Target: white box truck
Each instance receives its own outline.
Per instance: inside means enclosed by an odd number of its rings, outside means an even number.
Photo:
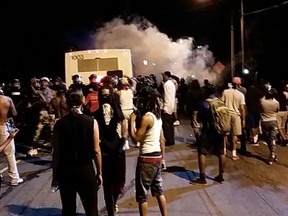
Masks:
[[[76,74],[80,75],[84,84],[89,84],[89,76],[92,74],[96,74],[99,80],[103,77],[107,75],[112,75],[114,74],[120,77],[125,74],[131,77],[133,76],[132,60],[131,53],[130,49],[93,49],[95,50],[90,50],[74,51],[65,53],[65,81],[68,88],[72,83],[72,76]]]

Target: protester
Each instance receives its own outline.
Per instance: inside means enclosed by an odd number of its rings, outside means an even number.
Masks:
[[[78,193],[82,202],[85,212],[87,216],[98,216],[98,199],[97,192],[102,183],[102,167],[101,152],[99,142],[99,134],[97,121],[81,112],[84,98],[82,90],[72,90],[67,92],[66,97],[68,106],[70,107],[70,112],[56,122],[53,132],[53,141],[52,139],[53,155],[52,162],[53,174],[52,187],[59,186],[60,194],[62,205],[62,216],[68,216],[75,215],[76,209],[77,193]],[[95,172],[94,165],[95,164],[97,172]]]
[[[273,162],[277,162],[278,160],[276,156],[276,141],[279,130],[278,129],[278,125],[277,118],[276,116],[279,111],[280,107],[279,103],[275,98],[277,92],[274,88],[270,88],[272,89],[266,91],[265,95],[261,100],[261,126],[265,141],[267,142],[270,153],[269,157],[267,161],[268,164],[272,166]]]
[[[164,71],[166,72],[162,73],[163,83],[162,81],[163,89],[162,95],[163,101],[163,105],[161,117],[163,122],[163,131],[165,139],[165,144],[166,146],[170,146],[175,144],[174,135],[175,135],[173,123],[174,123],[173,114],[175,104],[176,88],[174,83],[172,80],[172,73],[169,71]]]
[[[124,145],[128,135],[128,131],[125,124],[124,120],[124,116],[122,110],[120,106],[119,101],[116,100],[112,86],[106,84],[99,89],[99,108],[94,114],[95,119],[99,122],[99,134],[101,142],[100,143],[102,155],[103,175],[103,181],[104,197],[108,216],[113,216],[117,213],[118,209],[117,202],[119,197],[123,192],[125,184],[126,174],[126,158]]]
[[[165,145],[162,127],[160,97],[159,93],[151,87],[145,87],[146,95],[147,99],[144,106],[144,109],[140,111],[144,114],[141,120],[140,126],[137,130],[134,126],[136,120],[137,114],[133,113],[130,120],[130,135],[136,142],[140,142],[139,156],[138,159],[135,177],[136,195],[136,200],[138,203],[140,216],[148,216],[148,190],[151,189],[152,196],[155,196],[158,202],[159,208],[162,216],[168,215],[167,210],[166,199],[163,193],[161,173],[162,163],[165,165]]]
[[[11,112],[12,116],[17,116],[17,112],[14,104],[11,98],[7,96],[3,95],[0,95],[0,143],[3,143],[9,136],[9,130],[8,126],[12,126],[13,128],[13,125],[9,125],[8,121],[8,119]],[[8,163],[8,169],[10,180],[10,184],[13,186],[17,186],[18,184],[23,182],[23,179],[19,177],[15,154],[15,148],[14,137],[6,148],[4,148],[3,153]]]
[[[239,158],[237,154],[237,145],[238,139],[242,134],[242,129],[245,128],[246,120],[246,115],[245,98],[244,94],[240,92],[237,88],[237,86],[241,84],[241,79],[238,77],[233,77],[231,87],[228,88],[223,91],[222,98],[224,102],[229,109],[231,117],[231,132],[230,132],[232,147],[232,160],[238,160]],[[246,148],[246,144],[244,142],[245,146],[240,147],[242,148]]]
[[[120,105],[124,116],[125,120],[126,127],[128,131],[128,125],[130,118],[131,115],[135,109],[134,102],[134,93],[136,89],[136,83],[134,80],[129,78],[129,77],[124,75],[119,83],[119,90],[118,90],[114,93],[119,96]],[[125,142],[125,149],[129,149],[130,148],[128,139],[126,139]],[[130,84],[131,82],[131,86]]]
[[[219,173],[214,179],[214,181],[221,183],[224,181],[223,175],[225,166],[224,142],[225,135],[221,134],[215,129],[214,125],[215,123],[211,112],[210,107],[208,100],[201,103],[198,114],[202,124],[201,134],[199,140],[197,143],[198,158],[198,162],[199,170],[200,174],[198,178],[192,180],[191,183],[207,184],[205,175],[206,175],[205,171],[206,167],[206,156],[214,154],[218,157],[219,161]],[[208,99],[220,99],[216,97],[215,92],[215,88],[212,84],[206,89],[207,95],[209,95]]]

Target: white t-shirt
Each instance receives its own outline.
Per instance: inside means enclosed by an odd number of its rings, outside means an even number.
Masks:
[[[176,89],[175,85],[172,80],[167,80],[163,85],[164,90],[163,95],[164,102],[163,106],[163,110],[170,115],[172,114],[174,110],[175,102]]]

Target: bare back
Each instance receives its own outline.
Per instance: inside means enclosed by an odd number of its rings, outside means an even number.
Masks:
[[[16,116],[17,114],[17,112],[14,104],[11,98],[6,96],[0,95],[0,125],[4,125],[6,122],[8,118],[8,115],[11,111],[12,116]]]

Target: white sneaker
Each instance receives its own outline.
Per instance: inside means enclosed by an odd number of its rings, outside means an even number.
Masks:
[[[255,142],[257,143],[251,143],[251,146],[255,147],[259,147],[260,146],[259,143]]]
[[[125,139],[124,150],[126,150],[130,149],[129,142],[130,141],[126,140]]]
[[[12,182],[11,180],[11,186],[16,186],[24,181],[22,178],[19,178],[16,182]]]
[[[33,149],[29,150],[27,154],[30,156],[34,156],[38,154],[38,150],[36,149]]]
[[[114,209],[115,207],[115,213],[117,214],[119,211],[119,206],[117,205],[115,205]]]
[[[180,124],[180,122],[181,121],[177,120],[172,124],[175,126],[179,126]]]
[[[263,141],[262,140],[262,144],[266,145],[267,146],[268,145],[267,142]]]

